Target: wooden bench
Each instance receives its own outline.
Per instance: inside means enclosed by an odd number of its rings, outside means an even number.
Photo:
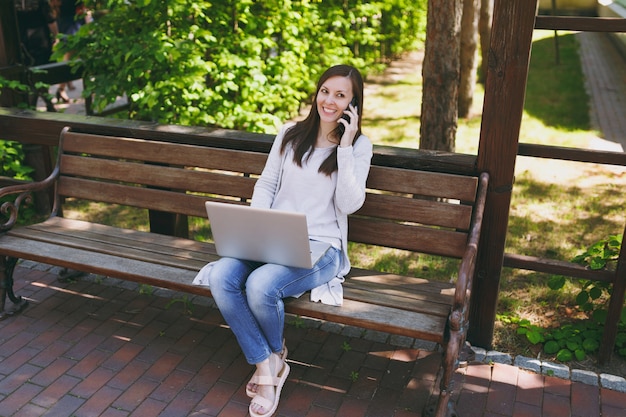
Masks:
[[[198,295],[210,296],[209,289],[190,284],[200,267],[217,258],[212,243],[64,218],[59,216],[66,198],[118,204],[168,213],[205,218],[204,202],[208,199],[245,205],[251,197],[256,179],[264,167],[267,153],[72,132],[66,127],[60,136],[57,165],[45,181],[0,188],[0,196],[17,195],[14,203],[5,203],[3,211],[8,217],[0,232],[0,308],[8,315],[25,307],[27,302],[13,292],[13,269],[20,258]],[[436,415],[445,415],[451,390],[451,380],[466,333],[469,301],[489,175],[469,176],[372,165],[368,181],[368,194],[364,206],[349,219],[349,241],[460,259],[457,277],[445,277],[444,282],[430,282],[424,279],[354,268],[344,284],[345,301],[341,308],[310,302],[307,296],[286,301],[286,310],[290,313],[435,342],[444,348],[441,383]],[[51,216],[41,223],[15,227],[19,207],[31,192],[54,188],[55,202]],[[14,305],[5,309],[6,295]]]

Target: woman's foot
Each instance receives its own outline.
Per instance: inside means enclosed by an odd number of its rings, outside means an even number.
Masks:
[[[65,103],[69,103],[70,99],[64,89],[60,88],[59,88],[56,93],[57,103],[61,103],[61,102]]]
[[[257,381],[258,373],[258,369],[249,381],[246,386],[246,393],[248,397],[253,398],[257,395],[257,389],[258,385]],[[287,358],[288,352],[285,339],[283,339],[282,351],[278,354],[274,353],[269,357],[272,357],[272,355],[277,356],[284,362],[285,362]]]
[[[278,406],[281,391],[289,373],[290,369],[289,365],[283,361],[277,353],[272,353],[269,358],[257,365],[256,389],[257,393],[250,403],[249,412],[252,417],[268,417],[274,414]]]

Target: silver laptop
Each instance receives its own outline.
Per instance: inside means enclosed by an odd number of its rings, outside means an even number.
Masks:
[[[309,240],[306,218],[304,214],[277,210],[254,208],[248,206],[207,201],[205,204],[217,252],[221,256],[303,268],[311,268],[323,255],[331,245],[329,243]]]

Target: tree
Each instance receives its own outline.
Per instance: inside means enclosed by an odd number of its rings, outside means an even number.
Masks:
[[[226,0],[222,1],[194,0],[84,0],[91,9],[97,3],[105,12],[57,47],[56,58],[71,50],[75,59],[70,64],[83,73],[84,94],[92,97],[94,111],[99,112],[122,95],[130,99],[128,118],[171,124],[220,127],[274,134],[281,123],[297,115],[301,104],[310,99],[318,77],[328,66],[339,63],[351,64],[361,69],[364,75],[383,68],[386,62],[417,43],[424,18],[425,0],[343,1]]]
[[[421,112],[420,135],[420,148],[424,149],[454,151],[457,126],[459,74],[460,70],[460,32],[462,8],[461,0],[428,0],[425,53],[422,71],[423,85],[423,94]]]
[[[458,102],[458,116],[463,118],[468,117],[473,101],[477,75],[478,25],[481,0],[463,0],[463,10],[461,23],[460,42],[460,76]]]
[[[488,62],[490,38],[492,24],[493,6],[493,0],[481,0],[478,28],[480,40],[481,52],[481,61],[479,75],[479,81],[484,84],[486,77]]]

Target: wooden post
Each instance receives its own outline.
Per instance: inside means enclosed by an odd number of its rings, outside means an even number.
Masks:
[[[490,175],[490,183],[487,197],[480,248],[471,300],[468,340],[474,345],[490,348],[492,344],[496,309],[506,238],[513,180],[524,101],[532,38],[537,7],[537,0],[494,0],[492,31],[490,41],[488,67],[485,85],[485,93],[477,165],[478,171],[487,171]]]

